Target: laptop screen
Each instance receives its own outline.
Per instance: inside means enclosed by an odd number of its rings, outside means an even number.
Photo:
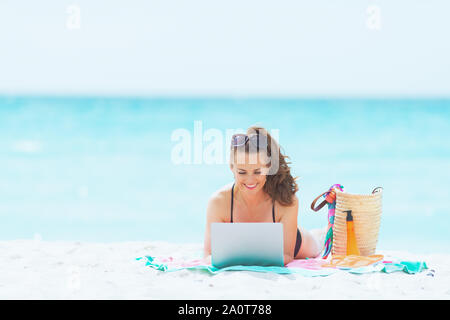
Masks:
[[[211,228],[211,257],[212,265],[219,268],[238,265],[273,266],[284,266],[283,241],[283,227],[281,223],[212,223]]]

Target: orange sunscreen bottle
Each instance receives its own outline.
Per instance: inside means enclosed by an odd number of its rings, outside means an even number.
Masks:
[[[351,209],[347,211],[345,211],[347,214],[346,222],[347,228],[347,255],[355,255],[360,256],[360,252],[357,246],[356,237],[354,229],[354,223]]]

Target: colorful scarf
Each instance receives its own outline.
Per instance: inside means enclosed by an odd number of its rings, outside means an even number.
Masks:
[[[328,229],[325,240],[324,247],[323,259],[326,259],[331,252],[332,247],[333,243],[333,228],[335,219],[336,197],[336,189],[342,192],[344,191],[344,187],[340,184],[336,184],[329,188],[328,192],[323,195],[327,203],[328,207]]]

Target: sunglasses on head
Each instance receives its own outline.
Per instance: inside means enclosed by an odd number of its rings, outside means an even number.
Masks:
[[[236,134],[232,136],[231,146],[234,147],[238,147],[246,145],[248,143],[252,144],[253,146],[257,148],[257,150],[262,149],[267,149],[267,136],[263,135],[255,134],[246,135],[248,134]]]

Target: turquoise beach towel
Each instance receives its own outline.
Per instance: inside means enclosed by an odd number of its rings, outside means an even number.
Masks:
[[[160,259],[150,256],[146,256],[135,259],[145,261],[145,265],[157,270],[165,272],[173,272],[183,270],[203,270],[212,274],[216,274],[227,271],[246,271],[270,273],[285,274],[300,274],[307,277],[323,276],[327,276],[336,272],[336,269],[316,267],[315,262],[311,263],[307,260],[302,260],[304,263],[304,267],[293,267],[289,268],[285,267],[276,267],[274,266],[270,267],[254,266],[232,266],[224,268],[217,268],[210,265],[206,265],[202,260],[182,261],[178,261],[172,258],[164,258]]]
[[[351,273],[356,274],[360,274],[376,272],[392,273],[395,272],[404,272],[410,274],[414,274],[422,272],[424,270],[429,269],[425,262],[407,261],[403,261],[396,263],[380,263],[372,265],[366,267],[356,268],[341,268],[341,270],[345,270]]]
[[[145,260],[145,265],[157,270],[165,272],[173,272],[183,270],[203,270],[212,274],[216,274],[227,271],[246,271],[285,274],[299,274],[307,277],[328,276],[340,271],[345,271],[356,274],[362,274],[376,272],[392,273],[401,271],[410,274],[418,273],[428,268],[425,262],[407,261],[385,263],[381,262],[365,267],[359,268],[324,268],[320,266],[327,261],[319,259],[295,260],[285,267],[240,266],[234,266],[223,268],[216,268],[210,265],[206,265],[203,260],[192,260],[190,261],[178,260],[171,257],[167,258],[158,258],[150,256],[136,258],[136,260]]]
[[[380,271],[382,271],[386,273],[390,273],[398,271],[402,271],[409,274],[414,274],[419,273],[426,269],[428,269],[428,267],[425,262],[415,261],[402,261],[398,263],[388,263],[384,264],[384,268]]]

